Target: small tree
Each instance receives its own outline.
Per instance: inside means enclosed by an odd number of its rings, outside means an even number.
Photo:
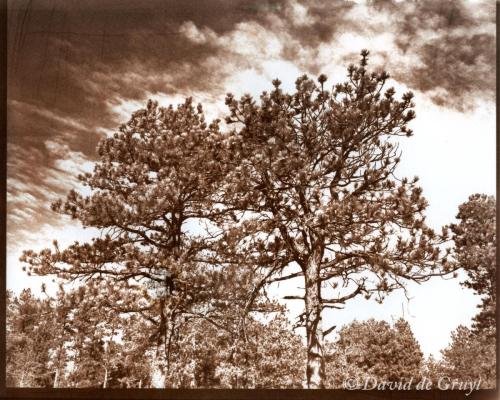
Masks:
[[[443,357],[441,365],[441,375],[464,382],[469,381],[477,381],[481,380],[481,388],[496,388],[496,350],[495,335],[487,330],[479,332],[475,332],[463,326],[459,326],[452,334],[450,345],[442,351]]]
[[[249,322],[245,330],[245,340],[240,346],[236,360],[232,365],[226,362],[219,364],[217,372],[220,377],[222,387],[234,387],[235,377],[242,383],[240,387],[255,388],[301,388],[304,380],[303,366],[305,362],[306,351],[300,336],[292,332],[289,321],[282,315],[277,315],[269,322],[265,324],[254,319]]]
[[[422,375],[427,379],[431,381],[432,387],[438,387],[439,379],[447,375],[444,371],[443,365],[443,361],[440,359],[436,359],[431,353],[424,361],[422,369]]]
[[[226,122],[236,127],[228,137],[226,148],[232,169],[226,178],[224,202],[228,210],[238,210],[239,225],[227,226],[223,249],[228,256],[264,270],[265,280],[256,289],[268,283],[299,277],[303,280],[304,296],[285,296],[304,301],[304,312],[301,318],[307,337],[307,387],[320,389],[324,384],[323,337],[332,329],[322,327],[322,313],[325,308],[337,308],[356,296],[376,294],[378,302],[391,290],[404,287],[407,281],[422,282],[453,269],[446,259],[447,252],[442,256],[437,246],[446,239],[446,230],[441,237],[425,224],[424,211],[428,205],[416,180],[400,179],[393,176],[401,157],[394,138],[413,135],[407,124],[415,117],[411,93],[404,94],[401,101],[396,100],[394,88],[383,90],[389,76],[386,72],[370,73],[366,69],[368,52],[363,50],[360,65],[349,67],[347,81],[328,90],[323,87],[327,78],[322,74],[318,79],[319,85],[304,75],[296,81],[296,92],[288,95],[281,90],[279,80],[273,81],[274,89],[261,95],[259,104],[246,94],[238,101],[230,93],[225,100],[231,113]]]
[[[387,322],[372,319],[362,322],[354,322],[342,328],[339,332],[338,340],[334,342],[327,357],[327,383],[329,387],[342,388],[342,382],[348,378],[356,378],[360,385],[367,379],[374,379],[379,382],[384,381],[399,382],[404,381],[408,382],[412,379],[416,383],[420,380],[423,357],[420,347],[413,334],[408,323],[402,319],[397,320],[392,327]]]
[[[51,387],[53,378],[50,366],[50,353],[54,343],[54,337],[55,331],[53,323],[54,314],[48,302],[35,297],[29,289],[24,289],[18,297],[14,297],[10,292],[7,297],[7,310],[6,321],[7,333],[6,340],[7,344],[6,353],[6,380],[7,386],[26,387]]]
[[[100,387],[105,388],[110,387],[111,375],[117,367],[117,362],[121,357],[122,349],[116,338],[122,333],[124,322],[120,316],[108,307],[104,306],[99,300],[102,295],[99,286],[92,282],[88,285],[82,286],[65,294],[66,302],[71,308],[70,319],[69,323],[62,325],[70,332],[68,343],[61,343],[68,348],[69,357],[73,365],[66,379],[68,387]]]

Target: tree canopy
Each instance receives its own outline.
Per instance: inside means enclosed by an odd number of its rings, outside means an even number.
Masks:
[[[478,330],[496,327],[496,204],[495,197],[482,194],[474,194],[469,197],[468,201],[459,206],[459,211],[456,217],[460,222],[451,225],[453,236],[455,258],[469,278],[463,283],[465,287],[471,288],[479,295],[483,297],[480,313],[475,318],[475,325]]]
[[[439,246],[449,238],[447,228],[439,235],[424,222],[427,203],[416,179],[399,178],[395,175],[400,159],[396,138],[413,135],[407,124],[415,117],[411,92],[406,93],[397,101],[394,88],[385,88],[389,75],[385,72],[369,72],[367,68],[368,51],[362,51],[360,65],[348,67],[348,81],[325,88],[326,76],[321,74],[316,82],[305,75],[296,80],[296,92],[288,94],[281,90],[279,80],[273,81],[274,89],[261,95],[259,103],[247,94],[237,101],[230,93],[225,100],[231,112],[225,121],[235,126],[226,139],[231,167],[225,182],[223,201],[227,208],[239,210],[239,225],[227,224],[224,229],[234,260],[243,260],[251,266],[261,267],[268,283],[302,276],[305,288],[303,296],[290,295],[286,298],[304,300],[303,324],[307,331],[308,350],[307,387],[322,387],[324,378],[323,335],[331,329],[322,327],[322,310],[329,307],[337,308],[358,295],[375,296],[380,303],[391,290],[404,288],[407,281],[423,282],[434,276],[446,274],[455,268],[448,260],[449,249],[441,254]],[[289,266],[295,266],[297,272],[285,274]],[[323,289],[324,285],[330,285],[330,295]]]
[[[424,222],[427,203],[416,178],[399,178],[396,170],[401,158],[398,141],[413,134],[408,124],[415,118],[412,92],[405,93],[398,100],[385,71],[368,71],[368,51],[362,51],[359,64],[348,67],[346,81],[326,87],[327,77],[321,74],[316,81],[305,76],[298,77],[294,93],[284,93],[277,78],[270,92],[263,92],[258,101],[247,95],[238,100],[229,93],[225,99],[229,110],[223,130],[221,120],[206,123],[202,107],[188,99],[177,107],[161,107],[149,100],[146,108],[136,112],[115,134],[100,141],[94,171],[78,177],[87,191],[71,190],[66,199],[55,202],[52,208],[102,232],[89,243],[76,243],[62,250],[57,244],[40,252],[26,251],[21,260],[28,263],[31,274],[52,275],[90,287],[95,304],[146,323],[147,342],[154,351],[152,386],[164,387],[178,381],[170,375],[174,352],[179,355],[182,332],[196,339],[190,329],[208,324],[227,335],[232,347],[226,358],[233,363],[251,342],[247,330],[261,328],[255,313],[280,313],[284,309],[266,296],[266,288],[272,283],[294,278],[304,281],[301,293],[286,293],[285,299],[304,301],[304,310],[297,324],[306,330],[306,388],[322,388],[325,382],[324,338],[334,327],[322,327],[323,310],[339,308],[357,296],[373,297],[381,303],[388,292],[405,288],[408,281],[422,282],[454,271],[458,266],[449,260],[450,250],[441,246],[449,239],[447,227],[437,233]],[[213,371],[204,375],[200,382],[215,379]],[[264,363],[257,350],[255,363]]]
[[[362,386],[367,379],[375,380],[379,382],[408,382],[412,379],[415,384],[422,378],[423,355],[419,344],[416,340],[407,321],[399,319],[392,326],[385,321],[370,319],[365,321],[355,321],[341,328],[338,333],[338,339],[327,347],[327,387],[340,387],[345,379],[355,379]]]

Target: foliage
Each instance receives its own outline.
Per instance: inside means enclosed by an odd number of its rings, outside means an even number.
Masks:
[[[443,350],[443,362],[441,370],[441,374],[461,381],[476,381],[481,380],[481,388],[496,388],[496,343],[494,333],[485,330],[478,333],[460,325],[452,334],[450,346]]]
[[[257,366],[267,372],[269,357],[260,351],[289,354],[275,339],[279,331],[285,345],[298,350],[297,338],[277,320],[267,325],[260,324],[255,312],[283,312],[282,308],[265,296],[267,284],[293,278],[303,279],[304,293],[288,293],[284,298],[304,300],[304,310],[296,326],[306,327],[306,387],[323,388],[325,377],[323,339],[332,329],[321,326],[324,308],[340,308],[349,300],[361,295],[382,302],[387,292],[404,287],[408,281],[422,282],[454,271],[458,266],[448,261],[449,249],[440,249],[449,236],[445,227],[439,235],[424,223],[427,204],[416,179],[397,178],[394,174],[401,158],[397,143],[400,137],[413,135],[408,125],[415,116],[411,91],[396,100],[394,88],[386,88],[388,73],[367,71],[368,51],[362,51],[360,65],[348,67],[347,81],[325,88],[326,76],[320,75],[316,82],[304,75],[297,80],[294,94],[283,93],[279,80],[273,81],[274,89],[261,95],[259,103],[246,94],[239,101],[230,94],[226,97],[228,130],[221,133],[219,119],[207,124],[201,105],[193,106],[191,98],[176,107],[163,108],[151,100],[112,136],[100,141],[94,171],[79,177],[87,192],[70,191],[66,199],[55,202],[52,208],[102,232],[88,244],[77,242],[62,250],[55,241],[53,250],[26,251],[21,258],[35,275],[51,275],[87,287],[75,295],[80,306],[58,306],[68,318],[59,318],[60,333],[71,320],[71,340],[59,339],[59,343],[72,343],[73,349],[56,351],[56,376],[70,362],[81,366],[67,375],[65,384],[99,386],[120,385],[249,387],[272,383],[279,386],[295,386],[299,380],[295,361],[290,368],[274,359],[290,376],[257,373]],[[134,346],[127,348],[111,338],[117,330]],[[404,337],[411,337],[403,324],[394,328]],[[129,324],[141,329],[142,336],[123,328]],[[213,332],[214,342],[203,336],[204,331]],[[141,360],[136,368],[130,359],[134,357]],[[197,356],[188,362],[188,351]],[[227,350],[214,354],[217,347]]]
[[[359,384],[370,378],[380,381],[401,382],[408,382],[411,378],[415,384],[421,379],[423,360],[423,355],[408,323],[401,318],[391,326],[386,322],[370,319],[362,322],[355,321],[341,328],[338,339],[331,344],[327,357],[327,386],[333,388],[342,388],[343,381],[348,378],[355,378]]]
[[[358,295],[375,296],[380,303],[387,292],[403,287],[407,281],[423,282],[431,277],[451,272],[455,267],[447,260],[448,250],[441,254],[438,246],[448,238],[446,229],[439,235],[426,225],[424,213],[427,205],[416,179],[397,179],[393,174],[401,159],[396,138],[413,135],[407,124],[415,117],[411,93],[406,93],[397,101],[394,88],[384,89],[389,76],[384,72],[368,72],[367,67],[368,52],[363,50],[359,66],[349,66],[347,81],[333,86],[331,90],[325,88],[326,76],[320,75],[318,83],[304,75],[296,81],[296,91],[291,94],[282,92],[279,80],[273,81],[274,89],[270,92],[263,92],[258,103],[248,94],[237,100],[230,93],[225,100],[231,112],[226,122],[235,126],[226,143],[232,169],[225,180],[223,202],[229,210],[237,210],[238,224],[228,223],[223,230],[232,255],[225,244],[226,255],[263,269],[266,283],[292,278],[303,277],[304,296],[287,295],[286,298],[303,300],[305,308],[301,321],[307,332],[308,352],[307,387],[321,387],[324,378],[322,310],[327,307],[337,308]],[[336,293],[331,297],[326,297],[321,288],[329,284]],[[297,272],[286,274],[290,267],[295,267]]]
[[[496,327],[496,202],[494,197],[481,194],[474,194],[469,197],[468,201],[459,206],[457,217],[460,223],[451,225],[455,247],[454,251],[458,262],[468,275],[468,279],[463,284],[467,287],[472,289],[479,295],[483,296],[483,301],[480,306],[481,310],[474,320],[476,330],[489,330],[495,336],[495,329],[488,329]]]
[[[481,380],[481,388],[495,388],[496,380],[496,232],[496,203],[494,197],[481,194],[474,194],[469,197],[468,201],[459,206],[459,211],[457,215],[458,223],[451,225],[455,247],[454,251],[457,261],[465,271],[468,277],[463,285],[474,290],[477,294],[483,296],[483,302],[479,305],[480,311],[474,318],[472,329],[460,326],[452,333],[450,345],[442,351],[443,355],[443,360],[440,366],[440,373],[463,381]]]
[[[128,316],[113,315],[108,308],[97,306],[92,287],[81,287],[68,292],[61,288],[56,298],[38,299],[26,290],[17,299],[9,293],[7,380],[9,386],[32,387],[79,387],[114,388],[151,387],[155,346],[143,339],[155,329],[143,319],[135,314]],[[226,387],[243,388],[268,387],[301,387],[303,379],[302,375],[305,351],[300,337],[292,333],[289,324],[280,313],[267,322],[261,322],[250,316],[244,325],[245,337],[235,336],[230,326],[216,325],[204,318],[191,318],[177,330],[170,354],[170,360],[166,374],[166,386],[180,388]]]
[[[6,367],[6,385],[21,387],[51,387],[51,371],[49,367],[50,357],[50,350],[54,343],[53,326],[48,302],[35,298],[29,289],[25,289],[18,297],[13,297],[12,293],[7,294],[7,320],[6,326],[7,330]]]

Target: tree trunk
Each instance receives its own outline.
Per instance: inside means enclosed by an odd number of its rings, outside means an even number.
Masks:
[[[315,249],[308,259],[307,267],[305,275],[305,302],[306,324],[307,346],[307,368],[306,372],[307,384],[307,388],[316,389],[323,388],[325,372],[323,350],[322,308],[321,298],[320,265],[324,250],[320,247]]]
[[[108,380],[108,370],[105,366],[105,372],[103,384],[103,388],[105,389],[107,388]]]
[[[55,372],[55,375],[53,384],[53,388],[57,388],[59,384],[59,368],[57,368]]]
[[[165,388],[166,386],[167,373],[166,369],[168,360],[166,337],[168,327],[167,326],[167,322],[165,306],[165,298],[160,298],[160,325],[158,329],[158,336],[155,355],[151,367],[152,371],[151,376],[151,387],[156,388]],[[161,350],[163,347],[164,351]]]
[[[19,387],[23,388],[24,386],[25,371],[23,369],[23,372],[22,372],[19,384]]]
[[[161,352],[157,352],[152,363],[151,387],[156,388],[166,388],[166,378],[164,360],[161,360]]]

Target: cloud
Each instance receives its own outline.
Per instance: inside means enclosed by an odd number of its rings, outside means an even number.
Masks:
[[[187,21],[182,23],[179,29],[179,32],[186,37],[191,41],[196,44],[203,44],[208,42],[212,38],[216,35],[213,31],[209,29],[205,29],[204,31],[199,30],[196,26],[192,21]]]
[[[408,53],[417,55],[421,65],[412,69],[410,74],[400,71],[396,78],[407,81],[409,85],[429,94],[436,104],[449,106],[462,110],[475,105],[475,98],[494,100],[495,76],[495,8],[493,2],[478,2],[450,1],[434,2],[429,0],[420,2],[408,2],[401,6],[402,19],[395,24],[396,44],[403,52],[403,56]]]
[[[220,84],[242,64],[253,63],[258,65],[260,59],[278,56],[295,64],[307,72],[319,73],[322,62],[342,62],[359,54],[359,43],[347,39],[362,37],[376,48],[397,79],[424,92],[442,89],[448,94],[450,106],[463,107],[471,95],[492,98],[494,49],[494,6],[490,2],[436,1],[401,2],[372,0],[364,2],[344,1],[291,1],[234,2],[150,1],[137,4],[130,1],[101,3],[92,1],[77,6],[56,0],[52,9],[45,1],[37,2],[37,9],[29,9],[23,23],[28,26],[23,37],[17,34],[21,22],[14,19],[11,24],[11,57],[16,79],[9,81],[13,98],[35,91],[38,99],[54,110],[73,111],[79,108],[83,118],[109,124],[112,119],[101,106],[103,98],[118,97],[140,100],[146,92],[171,94],[191,90],[206,91],[221,90]],[[341,43],[344,48],[335,50],[335,57],[329,60],[320,60],[320,49]],[[381,36],[386,44],[385,49],[376,43]],[[23,2],[13,6],[23,10]],[[441,105],[444,99],[436,98]],[[413,62],[401,63],[401,59]]]
[[[19,242],[28,232],[37,232],[39,227],[50,222],[57,224],[56,216],[50,209],[51,202],[65,195],[72,188],[78,188],[79,183],[76,178],[79,173],[91,171],[95,144],[102,137],[102,133],[93,133],[91,128],[75,118],[59,115],[50,110],[27,103],[13,100],[8,103],[8,149],[7,166],[8,170],[7,189],[7,230],[9,242]]]
[[[52,158],[49,165],[44,165],[42,153],[33,149],[27,150],[15,144],[8,144],[8,150],[9,156],[7,164],[9,175],[7,181],[7,228],[8,242],[17,242],[26,235],[26,231],[35,235],[39,227],[50,222],[56,225],[59,223],[54,212],[50,211],[50,204],[55,200],[66,195],[71,188],[79,189],[80,185],[76,177],[79,173],[91,171],[93,163],[86,159],[81,153],[68,151],[66,146],[54,149],[54,144],[49,141],[46,149]]]

